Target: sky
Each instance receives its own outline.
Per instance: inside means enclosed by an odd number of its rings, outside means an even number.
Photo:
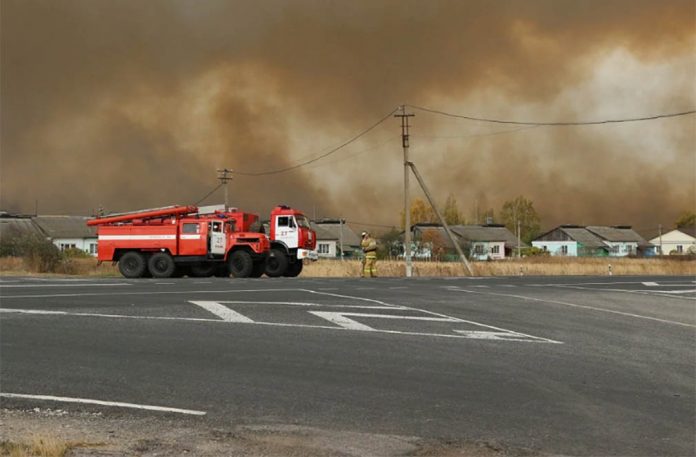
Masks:
[[[693,110],[696,106],[696,4],[691,0],[665,0],[391,1],[312,1],[64,0],[60,1],[2,0],[0,8],[0,209],[13,212],[90,215],[99,207],[112,212],[197,202],[217,186],[216,169],[226,167],[241,173],[229,183],[230,205],[265,215],[279,202],[302,209],[311,217],[341,217],[363,223],[398,225],[403,205],[403,162],[399,120],[388,115],[403,104],[476,117],[544,122],[619,119]],[[604,125],[529,128],[464,120],[413,109],[410,154],[439,203],[452,193],[468,220],[487,209],[498,211],[504,202],[521,195],[532,200],[546,229],[562,223],[628,225],[645,230],[672,223],[682,211],[696,209],[696,116]],[[247,175],[287,168],[329,152],[386,117],[381,124],[334,154],[288,172],[256,176]],[[222,203],[224,194],[220,188],[200,204]],[[413,178],[411,195],[423,197]]]

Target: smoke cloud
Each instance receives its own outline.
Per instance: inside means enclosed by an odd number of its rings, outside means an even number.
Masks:
[[[696,6],[691,0],[651,1],[390,1],[241,1],[127,0],[115,1],[67,0],[62,2],[5,0],[0,4],[1,40],[0,209],[31,212],[37,200],[40,213],[87,214],[99,206],[115,211],[198,201],[216,185],[215,168],[254,172],[284,168],[330,150],[405,102],[476,116],[526,120],[578,120],[628,117],[692,109],[696,104],[693,82],[696,78]],[[679,212],[696,208],[696,116],[637,123],[600,126],[525,129],[458,120],[415,111],[411,155],[440,202],[453,192],[467,217],[476,209],[499,208],[504,201],[522,194],[533,200],[545,227],[560,223],[629,224],[642,228],[671,224]],[[398,120],[393,118],[338,153],[292,172],[258,177],[238,176],[229,186],[233,205],[264,214],[276,203],[287,203],[316,215],[383,224],[398,224],[402,202],[403,172]],[[220,190],[204,203],[222,202]]]

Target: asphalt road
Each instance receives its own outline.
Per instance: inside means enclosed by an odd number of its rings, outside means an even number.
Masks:
[[[487,440],[545,453],[569,455],[696,455],[696,282],[694,277],[541,277],[425,279],[189,279],[151,280],[4,278],[0,278],[0,386],[2,407],[45,406],[52,402],[32,397],[10,398],[6,394],[53,396],[188,409],[194,421],[224,424],[296,424],[342,430],[458,440]],[[115,414],[180,414],[106,406],[57,402],[64,408],[95,408]]]

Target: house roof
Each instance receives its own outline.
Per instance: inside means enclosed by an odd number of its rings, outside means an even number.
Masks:
[[[442,247],[449,249],[456,249],[443,227],[435,224],[417,224],[412,227],[414,234],[419,233],[418,237],[419,237],[421,241],[425,238],[427,240],[434,241],[437,236],[439,240],[443,245]],[[455,233],[455,239],[461,244],[461,238]]]
[[[590,248],[599,248],[606,247],[602,239],[593,233],[586,229],[581,227],[560,227],[560,230],[567,234],[570,238],[581,244],[585,247]]]
[[[23,234],[37,235],[45,238],[45,236],[35,224],[33,224],[31,218],[26,217],[22,218],[14,217],[0,217],[0,238],[10,237]]]
[[[348,225],[332,221],[330,222],[320,222],[311,224],[317,235],[317,240],[334,240],[338,241],[342,238],[344,246],[346,245],[356,247],[360,247],[360,239],[353,229]]]
[[[586,229],[606,241],[613,242],[635,242],[641,245],[649,245],[645,239],[644,239],[629,226],[587,226]]]
[[[96,238],[96,228],[87,226],[86,223],[89,218],[81,216],[36,216],[31,219],[47,237],[54,238]]]
[[[513,233],[508,230],[504,225],[456,225],[451,227],[452,231],[466,241],[501,241],[505,242],[506,247],[517,247],[517,239]],[[528,245],[522,242],[522,246],[526,246]]]

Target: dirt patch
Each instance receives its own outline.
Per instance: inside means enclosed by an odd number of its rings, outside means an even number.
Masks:
[[[481,457],[536,456],[540,454],[525,450],[512,450],[496,443],[425,440],[413,437],[338,431],[292,425],[234,425],[222,427],[199,420],[173,418],[166,416],[151,417],[128,416],[106,416],[100,413],[35,408],[31,410],[0,409],[0,439],[8,449],[41,439],[69,444],[64,457],[105,457],[118,456],[135,457],[204,456],[208,457],[263,456],[303,457],[400,456],[452,456]]]

